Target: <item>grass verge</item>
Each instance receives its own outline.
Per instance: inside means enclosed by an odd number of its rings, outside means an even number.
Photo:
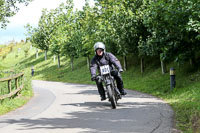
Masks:
[[[14,110],[26,104],[33,95],[33,93],[31,83],[32,78],[30,74],[30,70],[23,67],[23,65],[18,64],[19,62],[25,58],[24,54],[22,51],[28,46],[24,46],[21,44],[19,44],[14,47],[15,50],[7,55],[5,59],[0,59],[0,78],[6,77],[11,75],[14,74],[24,71],[25,75],[24,76],[24,86],[19,96],[16,96],[12,98],[7,98],[3,100],[0,101],[0,115],[2,115]],[[7,82],[0,82],[0,95],[7,94],[8,92],[7,86]],[[22,47],[21,51],[19,54],[18,49],[20,47]],[[12,74],[8,73],[12,70]],[[13,83],[14,85],[14,81],[13,79]],[[16,56],[17,55],[19,56]],[[1,93],[2,92],[4,93]]]

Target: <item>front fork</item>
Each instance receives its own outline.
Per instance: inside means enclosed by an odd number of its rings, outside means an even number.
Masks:
[[[111,85],[111,87],[112,87],[114,92],[113,92],[117,99],[121,99],[121,95],[114,82],[115,82],[114,79],[114,77],[110,76],[111,77],[106,77],[105,82],[106,87],[107,85]],[[112,79],[107,79],[110,78]]]

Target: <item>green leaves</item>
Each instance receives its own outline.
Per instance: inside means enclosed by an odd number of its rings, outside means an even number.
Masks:
[[[8,18],[14,16],[19,9],[17,6],[20,4],[18,3],[25,3],[23,4],[28,5],[29,2],[33,0],[0,0],[0,22],[1,28],[5,28],[7,24],[8,22],[9,24]]]
[[[176,59],[176,56],[180,58],[180,56],[183,60],[191,58],[192,53],[194,53],[193,49],[197,50],[200,48],[193,42],[197,42],[197,37],[195,37],[191,33],[191,31],[197,31],[197,29],[193,27],[197,26],[188,18],[192,17],[191,14],[193,14],[193,10],[196,9],[196,5],[200,3],[195,0],[183,1],[169,1],[159,0],[155,2],[148,0],[150,1],[146,1],[146,5],[143,5],[144,12],[143,19],[144,25],[149,29],[147,29],[150,33],[147,42],[155,43],[151,45],[156,45],[155,50],[155,52],[161,55],[161,59]],[[188,38],[188,34],[192,35],[192,36]],[[189,44],[192,44],[191,47],[188,47]],[[185,49],[179,48],[181,47],[185,47]],[[187,53],[186,52],[191,54],[184,54],[182,53]],[[183,55],[187,56],[189,57],[184,57]],[[189,31],[190,33],[187,32]],[[193,38],[192,40],[190,39]],[[151,40],[153,41],[148,41]],[[180,54],[181,56],[178,55]]]
[[[186,0],[180,1],[168,0],[170,1],[162,0],[139,0],[135,1],[131,0],[97,0],[94,8],[90,7],[87,0],[83,10],[79,11],[73,11],[73,4],[72,0],[67,0],[65,4],[61,4],[57,9],[49,11],[44,10],[39,23],[39,28],[32,30],[31,37],[32,42],[34,42],[39,49],[50,49],[55,54],[64,54],[70,57],[86,56],[87,57],[93,54],[93,46],[95,42],[100,41],[104,42],[108,51],[121,55],[134,54],[141,57],[146,56],[160,56],[161,60],[180,60],[184,61],[194,57],[194,52],[200,50],[199,42],[200,38],[200,17],[200,2],[197,0]]]

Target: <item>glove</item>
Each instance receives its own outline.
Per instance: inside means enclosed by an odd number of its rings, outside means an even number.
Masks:
[[[94,74],[91,78],[91,81],[95,81],[96,80],[96,76]]]
[[[102,82],[102,80],[101,76],[97,76],[96,79],[96,81],[101,82]]]
[[[119,69],[119,72],[122,73],[123,71],[123,69]]]

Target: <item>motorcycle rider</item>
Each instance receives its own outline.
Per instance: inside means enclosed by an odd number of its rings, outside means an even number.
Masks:
[[[102,81],[98,79],[99,77],[100,76],[96,76],[96,72],[97,68],[98,70],[100,69],[100,65],[108,65],[110,66],[111,74],[115,79],[117,83],[117,87],[122,96],[127,94],[124,89],[122,78],[120,74],[123,70],[121,65],[118,59],[112,54],[105,51],[105,45],[101,42],[96,42],[94,46],[95,55],[91,61],[90,68],[91,75],[91,79],[92,81],[96,81],[96,86],[97,84],[98,91],[101,97],[101,101],[102,101],[106,99],[105,92],[103,86]],[[116,68],[117,70],[114,69]]]

